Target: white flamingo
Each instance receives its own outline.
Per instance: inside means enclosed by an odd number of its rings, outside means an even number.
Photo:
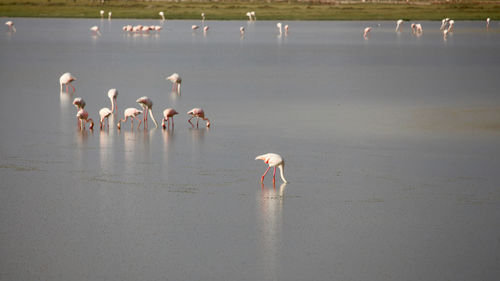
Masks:
[[[287,182],[284,176],[284,168],[285,164],[284,160],[280,155],[273,153],[269,153],[261,155],[260,155],[255,158],[255,160],[263,160],[266,164],[270,165],[269,166],[261,178],[261,182],[263,182],[264,178],[271,167],[275,168],[274,169],[273,178],[273,184],[275,181],[276,168],[277,166],[280,170],[280,174],[282,179],[284,183],[288,183]]]

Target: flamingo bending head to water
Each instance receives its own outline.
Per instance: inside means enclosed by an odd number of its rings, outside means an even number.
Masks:
[[[113,88],[108,91],[108,96],[111,102],[111,108],[112,112],[115,112],[115,109],[117,112],[117,104],[116,100],[117,100],[118,93],[117,89]]]
[[[103,19],[105,11],[104,10],[100,10],[100,15],[102,20]]]
[[[490,18],[487,18],[486,21],[486,28],[489,29],[490,22]]]
[[[269,165],[269,166],[261,178],[261,182],[263,182],[264,178],[271,167],[274,167],[273,180],[273,184],[275,181],[276,168],[277,166],[280,170],[280,174],[282,179],[284,183],[288,183],[287,182],[284,176],[284,168],[285,164],[284,160],[280,155],[273,153],[269,153],[261,155],[260,155],[255,158],[255,160],[263,160],[265,163]]]
[[[397,23],[396,21],[397,25],[395,31],[398,32],[402,31],[401,30],[401,26],[403,22],[402,18],[401,20],[400,18],[398,21],[397,19]]]
[[[155,124],[156,128],[158,128],[158,126],[157,122],[154,117],[152,109],[153,103],[151,99],[146,96],[144,96],[140,98],[135,101],[142,107],[144,112],[143,116],[144,122],[144,127],[147,128],[147,116],[148,110],[151,117]]]
[[[368,39],[370,33],[372,28],[370,27],[366,27],[364,30],[363,37],[366,39]]]
[[[243,36],[244,36],[245,30],[245,29],[242,25],[240,28],[240,35]]]
[[[112,113],[112,112],[109,108],[105,107],[106,108],[102,108],[99,112],[100,118],[100,129],[103,129],[104,121],[105,118],[108,121],[106,122],[109,130],[109,117]]]
[[[87,123],[91,123],[89,127],[90,130],[93,130],[94,123],[92,119],[93,118],[88,118],[88,112],[84,109],[83,108],[79,110],[76,116],[77,118],[80,122],[80,128],[83,130],[85,130],[85,124]]]
[[[162,21],[165,21],[165,16],[163,11],[160,11],[159,13],[160,17],[161,15]]]
[[[9,30],[9,31],[13,32],[17,32],[16,31],[15,27],[12,21],[9,21],[5,22],[5,25],[7,25]]]
[[[180,95],[181,93],[181,87],[182,79],[178,73],[173,73],[173,74],[167,77],[166,76],[166,80],[168,80],[172,82],[173,83],[172,87],[172,91],[175,92]]]
[[[117,129],[121,129],[121,122],[126,122],[130,117],[131,121],[131,130],[133,130],[133,123],[134,119],[139,120],[139,123],[137,127],[138,129],[143,121],[137,117],[138,115],[142,113],[143,112],[135,108],[126,108],[124,112],[124,119],[120,119],[117,125]]]
[[[162,125],[163,129],[167,128],[168,127],[164,124],[167,123],[168,125],[169,128],[170,126],[170,122],[173,129],[174,125],[174,123],[173,119],[174,115],[177,115],[178,113],[175,109],[171,108],[168,108],[163,111],[163,113],[164,117],[162,121]],[[171,123],[170,121],[171,119]]]
[[[60,80],[60,89],[61,93],[63,90],[63,85],[66,85],[66,91],[68,94],[69,88],[67,87],[71,86],[73,90],[74,93],[75,91],[75,90],[74,86],[70,84],[71,82],[76,80],[76,76],[75,78],[71,73],[68,72],[61,75]]]
[[[90,29],[92,32],[98,35],[101,35],[100,30],[98,26],[92,26]]]
[[[278,29],[279,35],[280,37],[282,34],[282,23],[280,22],[279,21],[276,25]]]
[[[196,127],[198,127],[199,121],[200,118],[206,121],[206,127],[209,128],[210,126],[210,120],[207,118],[205,116],[204,110],[200,108],[194,108],[187,112],[188,115],[192,115],[191,116],[188,121],[188,123],[190,123],[193,128],[195,124],[191,123],[191,119],[195,117],[197,118],[197,122]]]
[[[192,25],[191,28],[194,32],[196,30],[200,27],[197,25]]]

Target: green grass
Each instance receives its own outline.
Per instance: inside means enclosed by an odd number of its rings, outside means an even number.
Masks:
[[[427,5],[405,4],[363,3],[343,4],[328,4],[308,3],[292,1],[288,2],[273,2],[257,1],[253,2],[241,1],[213,2],[164,2],[154,1],[150,2],[138,1],[107,1],[102,5],[100,1],[82,0],[0,0],[0,17],[42,17],[65,18],[99,18],[99,10],[112,11],[114,19],[121,18],[158,19],[158,11],[164,11],[167,19],[200,19],[201,12],[205,13],[208,20],[243,20],[248,18],[244,15],[249,11],[255,11],[259,20],[392,20],[400,18],[410,20],[438,20],[447,17],[457,20],[483,20],[489,16],[493,21],[500,19],[500,1],[494,1],[486,3],[473,2],[445,3],[424,2]]]

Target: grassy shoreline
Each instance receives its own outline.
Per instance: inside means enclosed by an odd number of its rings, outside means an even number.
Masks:
[[[99,10],[112,11],[113,18],[159,19],[158,12],[163,10],[167,19],[200,19],[201,12],[205,13],[208,20],[244,20],[248,18],[244,15],[249,11],[255,11],[259,20],[393,20],[401,18],[407,20],[440,20],[447,17],[457,20],[483,20],[489,17],[493,20],[500,20],[500,1],[482,2],[439,3],[429,2],[420,5],[412,4],[361,3],[337,4],[327,4],[296,2],[246,2],[242,1],[220,2],[173,2],[111,1],[102,4],[98,1],[68,0],[28,0],[20,2],[13,0],[0,0],[0,17],[30,17],[63,18],[99,18]]]

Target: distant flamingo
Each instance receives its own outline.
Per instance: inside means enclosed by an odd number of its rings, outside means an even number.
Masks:
[[[203,23],[205,20],[205,13],[201,13],[202,21]]]
[[[197,25],[192,25],[191,29],[193,30],[193,31],[198,29],[200,27]]]
[[[113,88],[108,91],[108,96],[111,102],[111,111],[113,112],[117,111],[117,104],[116,100],[117,100],[118,93],[117,89]]]
[[[105,11],[104,10],[100,10],[100,15],[102,20],[103,19]]]
[[[76,80],[76,77],[72,76],[71,73],[67,72],[68,73],[64,73],[60,78],[60,89],[61,93],[63,90],[63,85],[66,85],[66,92],[69,93],[69,88],[67,87],[71,86],[73,90],[74,93],[75,91],[75,89],[73,85],[71,85],[71,82]]]
[[[73,105],[77,108],[77,113],[82,109],[84,109],[86,104],[84,100],[80,97],[76,97],[73,101]],[[80,123],[78,117],[77,120],[77,126],[80,127]]]
[[[242,25],[240,28],[240,35],[243,36],[244,36],[245,30],[245,29]]]
[[[280,22],[279,21],[276,25],[278,29],[279,35],[280,37],[282,34],[282,23]]]
[[[443,19],[442,18],[442,23],[440,29],[440,30],[444,30],[447,24],[449,19],[447,18]]]
[[[117,129],[121,129],[121,122],[126,122],[129,117],[131,120],[131,130],[133,130],[133,123],[134,119],[139,120],[139,125],[136,127],[139,128],[142,122],[142,120],[137,117],[139,114],[143,113],[143,112],[135,108],[126,108],[124,112],[124,119],[120,119],[117,125]]]
[[[285,32],[285,36],[288,36],[289,26],[290,25],[285,25],[284,28]]]
[[[177,93],[179,96],[181,93],[181,87],[182,79],[179,75],[178,73],[173,73],[173,74],[167,77],[166,76],[166,80],[168,80],[172,82],[173,83],[172,87],[172,91]]]
[[[486,21],[486,28],[489,29],[490,23],[490,18],[487,18]]]
[[[401,20],[400,18],[398,21],[397,19],[397,23],[396,21],[397,25],[395,31],[398,32],[402,31],[401,30],[401,26],[403,22],[402,18]]]
[[[16,29],[12,21],[9,21],[5,22],[5,25],[7,25],[10,32],[16,32]]]
[[[142,107],[144,111],[143,116],[144,122],[144,126],[147,130],[147,116],[148,110],[151,117],[155,124],[156,128],[158,128],[158,125],[154,117],[152,108],[153,104],[152,100],[146,96],[144,96],[140,98],[135,101]]]
[[[372,28],[370,27],[366,27],[364,30],[363,37],[366,39],[368,39],[370,33]]]
[[[448,32],[453,32],[454,26],[454,20],[449,20]]]
[[[284,168],[285,164],[284,160],[280,155],[273,153],[268,153],[266,154],[260,155],[255,158],[255,160],[263,160],[265,163],[269,165],[269,166],[261,178],[261,182],[263,182],[264,178],[268,172],[271,167],[274,167],[273,180],[273,184],[275,181],[276,167],[280,168],[280,174],[282,179],[284,183],[288,183],[287,182],[284,176]]]
[[[209,26],[204,26],[203,30],[205,34],[206,34],[209,29]]]
[[[190,123],[193,128],[195,124],[191,123],[191,119],[195,117],[197,118],[197,122],[196,127],[198,127],[199,120],[200,118],[207,122],[206,123],[207,128],[211,127],[210,126],[210,121],[209,119],[205,117],[205,113],[204,113],[203,109],[199,108],[194,108],[187,112],[188,115],[191,115],[191,117],[188,121],[188,123]]]
[[[447,41],[448,29],[444,29],[446,30],[443,30],[443,40],[446,41]]]
[[[421,24],[419,23],[418,22],[415,26],[416,30],[416,33],[421,35],[423,33],[423,29]]]
[[[92,26],[90,29],[92,32],[98,35],[101,35],[100,31],[98,26]]]
[[[85,124],[90,122],[91,124],[89,128],[91,130],[93,130],[94,123],[92,119],[93,118],[88,118],[88,112],[84,109],[83,108],[79,110],[76,116],[77,118],[80,122],[80,128],[83,130],[85,130]]]
[[[251,11],[250,14],[253,18],[254,22],[256,19],[256,15],[255,11]]]
[[[248,16],[250,22],[251,21],[253,20],[252,16],[250,12],[248,12],[247,11],[246,16]]]
[[[163,113],[164,117],[162,121],[162,126],[164,130],[167,126],[165,124],[166,121],[168,123],[168,127],[170,127],[170,122],[173,130],[174,124],[173,117],[178,114],[178,112],[172,108],[168,108],[163,111]],[[171,119],[171,123],[170,121]]]
[[[163,11],[160,11],[159,13],[160,17],[161,15],[162,21],[165,21],[165,16]]]
[[[99,112],[100,118],[100,129],[103,129],[104,121],[105,118],[107,121],[107,125],[109,130],[109,117],[112,113],[112,112],[109,108],[105,107],[106,108],[102,108]]]
[[[108,11],[108,20],[111,20],[112,14],[111,10],[109,13]]]

